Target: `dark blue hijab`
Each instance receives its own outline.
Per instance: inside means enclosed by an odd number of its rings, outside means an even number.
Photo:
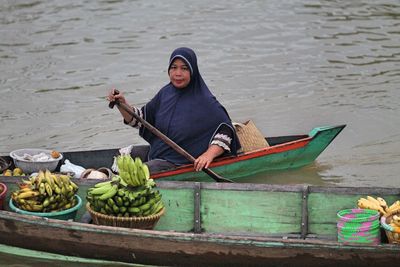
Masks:
[[[212,94],[203,80],[199,72],[197,64],[197,59],[194,51],[189,48],[182,47],[175,50],[171,55],[169,63],[168,72],[171,65],[176,58],[182,59],[189,67],[191,74],[190,82],[186,88],[180,89],[175,88],[171,82],[162,88],[151,101],[143,107],[144,119],[154,126],[164,134],[184,149],[195,158],[196,158],[206,151],[213,137],[220,126],[225,124],[233,130],[233,139],[231,145],[231,152],[235,155],[240,146],[228,114],[224,107],[220,104]],[[161,140],[145,128],[141,126],[139,134],[150,144],[149,160],[156,159],[163,159],[178,165],[189,163],[188,160],[176,152]]]

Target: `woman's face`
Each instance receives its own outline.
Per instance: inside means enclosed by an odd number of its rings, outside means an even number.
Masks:
[[[169,71],[169,75],[171,83],[178,89],[182,89],[186,87],[187,87],[190,82],[190,71],[189,67],[182,59],[176,58],[171,65]]]

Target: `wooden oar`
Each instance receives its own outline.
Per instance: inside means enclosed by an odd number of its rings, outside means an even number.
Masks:
[[[185,157],[188,160],[193,163],[195,160],[195,158],[185,150],[149,123],[137,114],[126,104],[117,101],[113,102],[110,102],[109,107],[113,108],[114,104],[116,104],[124,110],[142,124],[142,125],[172,148],[178,153]],[[223,177],[217,174],[213,170],[206,168],[201,169],[217,182],[228,182],[233,183],[233,181],[229,179]]]

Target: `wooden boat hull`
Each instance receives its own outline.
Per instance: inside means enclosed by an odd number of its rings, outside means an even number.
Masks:
[[[346,125],[340,125],[336,126],[317,127],[312,130],[306,135],[301,135],[270,137],[266,138],[271,147],[250,152],[240,154],[236,157],[228,157],[219,159],[213,162],[210,166],[212,170],[221,175],[233,180],[267,171],[282,170],[298,168],[312,163],[343,129]],[[111,167],[113,158],[118,153],[117,149],[111,149],[109,150],[67,152],[63,153],[65,159],[68,159],[75,164],[90,168]],[[173,170],[156,173],[152,173],[152,178],[158,180],[181,181],[186,180],[193,181],[213,181],[208,175],[203,172],[195,172],[192,165],[188,164]],[[147,146],[138,146],[134,149],[140,154],[144,154],[141,152]]]
[[[25,267],[43,266],[83,267],[127,267],[132,266],[139,267],[143,265],[125,263],[121,262],[94,259],[69,256],[46,252],[26,249],[0,244],[0,260],[1,266],[27,266]]]
[[[377,245],[344,245],[336,241],[336,214],[338,210],[353,207],[359,197],[367,195],[379,195],[391,203],[400,198],[400,189],[380,188],[349,188],[321,187],[302,185],[286,186],[254,184],[229,184],[189,182],[161,182],[157,183],[166,205],[166,212],[154,230],[143,230],[94,225],[85,223],[47,219],[18,214],[6,211],[0,211],[0,234],[2,244],[71,256],[144,264],[175,266],[346,266],[382,266],[400,260],[400,246],[387,244]],[[93,185],[93,181],[75,181],[80,185],[79,193],[84,198],[87,188]],[[16,177],[4,179],[12,192]],[[78,215],[78,220],[84,218],[82,209]]]

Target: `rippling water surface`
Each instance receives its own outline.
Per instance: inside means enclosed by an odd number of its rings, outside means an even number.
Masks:
[[[126,92],[130,102],[139,105],[146,103],[168,80],[166,71],[169,54],[178,46],[190,46],[198,53],[200,71],[217,98],[225,105],[234,121],[253,119],[265,135],[303,134],[316,126],[342,124],[348,125],[313,165],[295,171],[264,174],[244,181],[275,183],[298,183],[370,186],[400,186],[400,111],[400,4],[398,0],[367,1],[308,1],[302,0],[280,1],[223,1],[143,1],[45,1],[0,1],[0,154],[6,154],[17,148],[40,147],[68,150],[94,149],[125,146],[131,143],[143,143],[136,131],[124,126],[117,111],[108,109],[105,96],[108,89],[115,86]]]

